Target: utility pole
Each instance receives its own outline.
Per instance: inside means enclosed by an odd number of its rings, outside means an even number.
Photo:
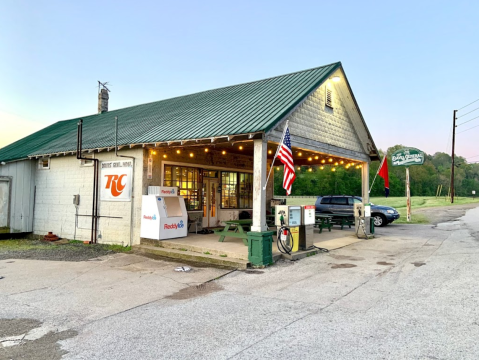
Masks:
[[[455,138],[456,120],[456,116],[457,110],[453,110],[453,123],[452,144],[452,157],[451,178],[451,203],[454,203],[454,180],[455,160]]]

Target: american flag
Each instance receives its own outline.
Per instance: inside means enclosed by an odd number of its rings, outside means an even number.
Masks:
[[[286,191],[286,194],[289,195],[291,194],[292,183],[294,182],[296,176],[294,166],[292,153],[291,146],[291,141],[289,129],[287,126],[286,129],[283,140],[281,143],[279,153],[278,155],[281,161],[284,165],[284,170],[283,187]]]

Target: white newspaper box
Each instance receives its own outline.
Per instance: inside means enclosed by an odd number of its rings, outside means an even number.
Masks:
[[[188,217],[185,204],[183,197],[177,195],[178,193],[177,188],[171,187],[157,187],[157,194],[142,195],[141,227],[140,232],[140,237],[145,238],[159,240],[183,237],[187,237],[187,219]]]

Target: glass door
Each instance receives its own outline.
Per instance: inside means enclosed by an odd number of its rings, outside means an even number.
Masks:
[[[203,182],[204,197],[203,210],[203,227],[212,227],[217,226],[218,218],[218,189],[219,183],[218,179],[204,179]]]

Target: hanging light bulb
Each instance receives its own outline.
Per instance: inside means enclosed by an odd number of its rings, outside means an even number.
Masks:
[[[334,160],[331,158],[329,158],[328,161],[331,162]]]
[[[338,166],[338,162],[335,162],[335,166]]]
[[[268,154],[272,155],[270,154],[272,154],[272,150],[268,150]]]
[[[243,146],[240,145],[239,148],[239,150],[243,150]]]
[[[316,155],[314,158],[316,159],[314,160],[318,160],[319,158],[320,157]]]
[[[311,167],[307,170],[310,172],[312,172],[312,168]]]
[[[298,156],[302,156],[302,152],[300,152],[299,151]]]
[[[189,155],[190,157],[194,157],[194,153],[190,153]]]
[[[341,165],[345,163],[344,162],[342,159],[340,162]]]
[[[331,171],[335,172],[336,170],[337,169],[333,167],[331,170]]]
[[[178,148],[176,151],[177,154],[180,154],[181,152]]]
[[[163,154],[163,158],[165,158],[166,160],[167,156],[166,154],[165,154]]]
[[[298,165],[297,170],[300,171],[301,169],[300,165],[299,167]]]
[[[312,157],[310,157],[309,156],[308,161],[312,161]]]
[[[154,149],[152,152],[153,155],[156,155],[157,153]]]
[[[320,170],[324,170],[324,166],[322,166],[321,165]]]
[[[222,155],[226,155],[226,151],[224,149],[222,152]]]
[[[279,171],[280,169],[280,167],[277,167],[276,170]]]
[[[205,148],[204,151],[207,152],[210,150],[207,148]]]
[[[321,161],[322,165],[323,164],[326,162],[323,158]]]

